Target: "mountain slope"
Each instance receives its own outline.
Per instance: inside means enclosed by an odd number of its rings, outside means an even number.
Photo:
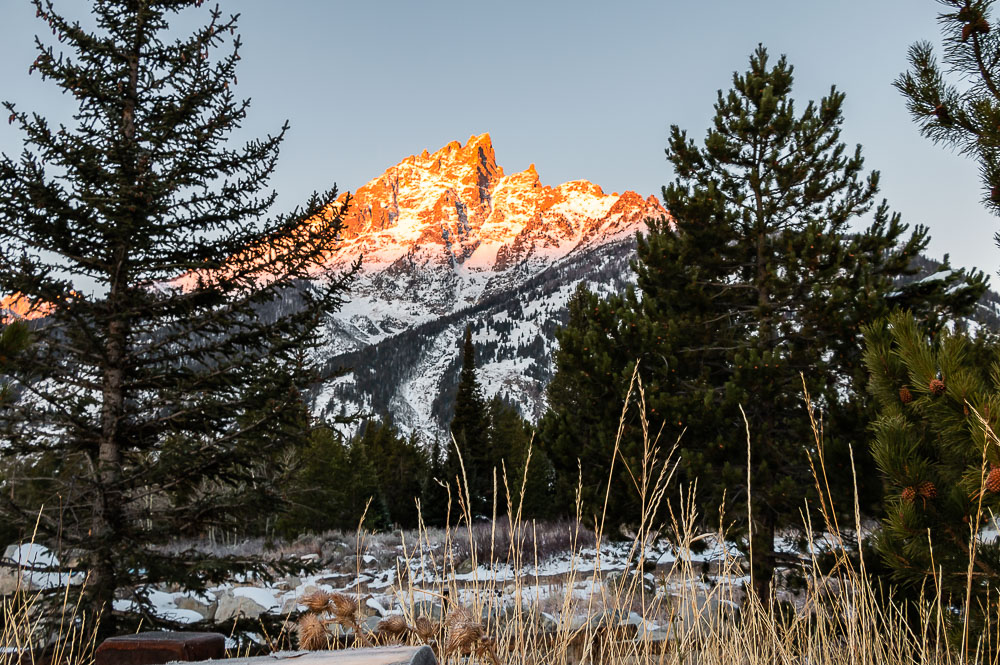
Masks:
[[[327,322],[324,358],[330,367],[347,366],[354,370],[316,395],[316,409],[329,415],[358,408],[392,416],[403,429],[433,436],[443,432],[450,417],[450,395],[456,384],[461,334],[467,324],[472,325],[486,395],[503,394],[532,419],[544,408],[544,387],[550,377],[555,328],[563,321],[567,299],[582,280],[599,291],[619,290],[628,278],[635,232],[644,228],[647,217],[667,214],[655,197],[644,198],[633,192],[605,194],[598,185],[581,180],[550,187],[542,184],[535,167],[507,176],[497,163],[489,134],[471,137],[464,146],[455,141],[434,152],[409,157],[357,190],[349,204],[343,241],[327,268],[341,270],[359,255],[363,256],[362,272],[351,290],[350,301]]]

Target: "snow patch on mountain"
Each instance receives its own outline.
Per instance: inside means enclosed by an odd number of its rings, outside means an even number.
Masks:
[[[437,151],[408,157],[353,193],[344,216],[343,242],[326,267],[332,274],[344,269],[361,254],[362,269],[351,290],[350,301],[327,321],[322,356],[329,369],[344,366],[352,368],[348,375],[325,386],[314,398],[315,410],[328,416],[355,409],[391,415],[404,432],[417,431],[429,437],[444,435],[459,368],[459,349],[466,324],[472,326],[485,395],[504,395],[528,418],[537,418],[544,408],[544,390],[552,371],[556,327],[564,321],[566,303],[581,280],[602,292],[621,289],[632,276],[628,266],[636,231],[644,230],[647,218],[667,215],[654,196],[645,199],[633,192],[607,194],[598,186],[582,179],[552,187],[543,185],[535,166],[507,176],[499,165],[488,133],[451,143]]]

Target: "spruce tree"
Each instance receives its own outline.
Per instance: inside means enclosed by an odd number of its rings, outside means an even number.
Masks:
[[[381,502],[385,504],[388,526],[399,528],[414,528],[418,526],[416,500],[420,498],[430,466],[427,455],[423,450],[415,434],[404,436],[389,419],[381,422],[368,422],[357,441],[366,447],[367,453],[375,462],[374,473]]]
[[[995,607],[997,587],[1000,583],[1000,539],[990,527],[990,515],[1000,510],[1000,455],[995,440],[1000,424],[1000,347],[995,336],[983,335],[972,339],[965,333],[945,330],[938,333],[920,326],[909,312],[898,312],[886,319],[866,326],[864,362],[871,376],[870,388],[877,405],[878,416],[871,425],[873,454],[886,486],[886,510],[876,546],[894,581],[933,600],[939,591],[945,604],[963,612],[968,590],[972,592],[970,626],[981,626],[984,607]]]
[[[490,450],[486,406],[476,374],[475,349],[472,340],[471,328],[466,326],[462,349],[462,368],[456,394],[454,415],[450,428],[454,443],[449,449],[447,469],[447,481],[453,485],[453,496],[456,500],[455,488],[465,493],[464,483],[467,479],[471,516],[476,517],[489,515],[492,509],[493,487],[493,456]],[[456,454],[455,445],[461,453],[461,465]],[[464,464],[465,478],[461,475]]]
[[[267,188],[286,129],[239,146],[230,140],[247,116],[248,104],[234,94],[240,45],[236,17],[201,8],[202,0],[93,0],[94,30],[57,14],[50,3],[35,0],[37,15],[63,46],[60,52],[40,38],[31,70],[62,90],[76,106],[72,124],[57,126],[6,101],[10,122],[24,134],[24,152],[0,158],[0,293],[18,294],[49,312],[34,327],[35,344],[15,358],[9,373],[26,397],[0,414],[4,458],[79,468],[66,483],[55,482],[45,503],[61,512],[42,514],[36,540],[78,556],[62,558],[66,567],[89,574],[85,591],[89,608],[101,615],[101,630],[108,635],[123,625],[112,609],[114,599],[132,600],[150,623],[147,585],[202,589],[240,572],[270,575],[284,566],[252,558],[222,558],[200,551],[177,553],[162,547],[170,538],[202,535],[207,527],[238,528],[248,515],[274,511],[281,499],[256,472],[262,459],[280,464],[286,450],[307,444],[309,424],[302,426],[301,398],[320,376],[308,353],[324,315],[341,304],[349,275],[317,279],[343,225],[333,191],[316,196],[293,214],[268,217],[276,195]],[[0,505],[5,520],[32,525],[37,515],[6,487]],[[171,21],[204,18],[203,26],[184,36],[170,30]]]
[[[422,488],[420,517],[427,525],[440,527],[445,525],[449,518],[449,498],[448,489],[444,486],[448,482],[449,474],[448,453],[443,447],[439,439],[435,438],[429,452],[429,469]],[[451,483],[455,483],[452,475]],[[456,510],[453,505],[451,509]]]
[[[814,486],[810,463],[823,453],[837,480],[851,481],[845,445],[862,440],[865,402],[854,398],[864,387],[860,326],[904,302],[938,318],[968,311],[985,288],[984,276],[954,271],[914,289],[896,286],[897,278],[914,273],[910,260],[927,245],[926,229],[911,233],[884,202],[877,206],[878,173],[864,174],[860,146],[849,152],[840,139],[844,95],[836,90],[797,113],[792,97],[792,68],[782,56],[772,67],[765,49],[758,47],[745,74],[734,74],[732,90],[718,93],[715,118],[701,147],[674,125],[667,153],[678,179],[662,191],[671,218],[649,221],[648,233],[638,238],[637,289],[620,298],[578,303],[569,328],[561,333],[556,377],[550,389],[550,406],[564,423],[554,442],[553,461],[561,460],[563,473],[576,471],[565,463],[575,449],[608,460],[621,405],[637,361],[654,433],[663,424],[662,440],[671,443],[683,433],[683,477],[697,484],[704,515],[714,520],[723,498],[741,549],[752,548],[756,591],[766,599],[779,561],[774,538],[799,524],[799,512]],[[641,453],[639,415],[631,408],[626,414],[620,446],[623,464],[637,469]],[[803,402],[803,375],[815,406],[824,414],[826,439],[822,450],[815,446]],[[751,429],[751,523],[747,523],[747,459],[743,412]],[[596,418],[562,394],[566,387],[584,402],[597,400],[601,424],[587,424]],[[870,213],[872,223],[859,233],[851,226]],[[615,392],[617,409],[600,404]],[[626,484],[612,482],[612,492],[627,493]],[[635,502],[623,495],[614,506]]]

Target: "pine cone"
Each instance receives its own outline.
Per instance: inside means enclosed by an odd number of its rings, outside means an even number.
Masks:
[[[949,112],[947,108],[942,104],[938,104],[935,108],[933,112],[941,123],[942,124],[947,126],[952,124],[952,120]]]
[[[902,492],[902,498],[904,502],[911,503],[915,502],[916,495],[916,490],[912,487],[905,487]]]
[[[937,489],[933,482],[927,481],[923,481],[916,487],[916,491],[922,498],[934,500],[937,496]]]
[[[973,32],[973,23],[966,23],[963,27],[961,35],[961,41],[966,42]]]
[[[908,404],[913,401],[913,396],[911,392],[908,387],[904,386],[899,390],[899,395],[900,399],[903,404]]]
[[[931,393],[935,396],[939,396],[945,393],[946,387],[944,382],[940,379],[932,379],[929,384],[929,389]]]
[[[985,484],[985,489],[992,493],[1000,493],[1000,467],[993,467],[987,476]]]

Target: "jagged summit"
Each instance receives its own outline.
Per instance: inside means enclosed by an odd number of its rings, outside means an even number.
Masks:
[[[454,140],[433,153],[425,151],[404,159],[354,192],[345,219],[344,241],[332,256],[326,269],[337,270],[363,255],[361,274],[351,288],[349,302],[329,320],[326,350],[332,366],[355,366],[354,378],[329,387],[316,399],[317,409],[331,414],[345,403],[391,415],[406,431],[434,432],[449,420],[450,399],[456,372],[457,346],[466,324],[473,325],[484,388],[489,395],[503,391],[528,416],[537,416],[551,369],[555,327],[562,320],[567,299],[581,280],[604,292],[620,289],[631,274],[627,263],[634,250],[634,235],[650,217],[667,214],[655,197],[644,198],[633,191],[607,194],[598,184],[579,179],[554,186],[544,184],[535,165],[508,175],[498,163],[490,135],[483,133],[462,144]]]
[[[454,140],[433,153],[411,155],[355,191],[346,215],[345,243],[337,252],[340,256],[363,253],[367,272],[386,266],[414,253],[473,270],[504,270],[538,254],[554,258],[566,255],[583,241],[601,235],[631,234],[644,217],[666,213],[654,197],[644,200],[633,192],[606,195],[599,186],[584,180],[567,182],[554,187],[543,185],[534,163],[522,172],[507,175],[498,163],[489,133],[470,137],[465,146]]]

